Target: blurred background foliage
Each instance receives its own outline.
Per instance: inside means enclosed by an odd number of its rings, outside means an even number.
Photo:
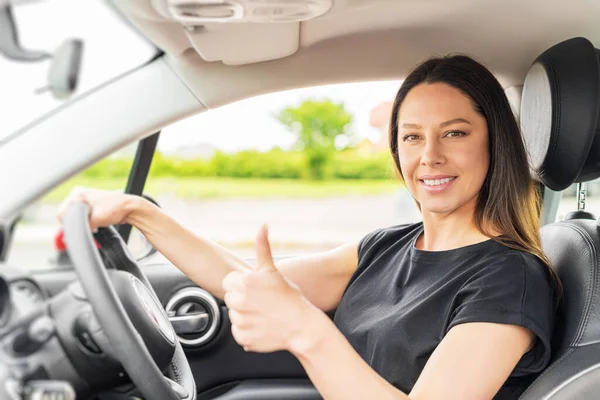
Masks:
[[[394,180],[392,157],[384,146],[376,146],[366,138],[359,142],[352,128],[353,115],[342,104],[326,100],[305,100],[296,106],[288,106],[272,116],[295,135],[295,143],[289,151],[276,147],[268,151],[249,150],[227,153],[215,149],[209,156],[189,156],[155,153],[146,186],[145,192],[155,196],[168,195],[184,199],[196,199],[218,197],[262,197],[273,196],[296,197],[323,197],[372,194],[390,192],[398,188],[399,182]],[[74,186],[87,186],[113,190],[123,190],[132,165],[133,154],[116,154],[98,162],[51,192],[44,199],[49,202],[61,201]]]

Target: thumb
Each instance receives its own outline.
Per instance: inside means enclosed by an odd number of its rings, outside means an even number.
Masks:
[[[263,225],[260,229],[257,235],[256,240],[257,270],[276,270],[272,257],[270,245],[268,238],[268,229],[267,225]]]

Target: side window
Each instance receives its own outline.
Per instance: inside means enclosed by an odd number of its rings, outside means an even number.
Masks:
[[[73,188],[78,186],[91,187],[110,190],[124,190],[132,164],[135,149],[135,145],[123,149],[90,167],[52,190],[25,210],[15,228],[13,238],[8,252],[7,263],[10,267],[36,270],[60,267],[65,260],[65,254],[57,248],[56,237],[60,229],[56,216],[60,204]]]
[[[243,256],[254,257],[254,240],[259,227],[265,223],[269,225],[271,243],[275,255],[301,254],[332,248],[348,241],[357,240],[376,228],[421,220],[420,215],[410,195],[394,176],[388,145],[388,122],[392,102],[400,82],[377,82],[316,87],[266,95],[246,100],[198,115],[163,129],[147,183],[145,192],[157,200],[163,209],[193,231],[217,242]]]

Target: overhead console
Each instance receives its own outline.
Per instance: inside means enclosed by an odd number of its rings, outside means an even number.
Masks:
[[[333,0],[153,0],[154,7],[165,17],[174,19],[185,26],[196,26],[208,23],[241,23],[246,22],[259,23],[300,22],[321,16],[330,10],[333,4]]]
[[[166,19],[178,23],[185,28],[185,34],[194,48],[205,61],[221,61],[229,65],[238,65],[271,60],[289,56],[298,50],[300,42],[300,22],[319,17],[327,13],[332,8],[333,0],[153,0],[152,4],[157,12]],[[237,42],[242,45],[234,46],[222,46],[223,43]]]

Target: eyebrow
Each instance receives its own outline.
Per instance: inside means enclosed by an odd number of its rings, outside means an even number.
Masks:
[[[455,124],[460,123],[465,123],[471,125],[472,125],[469,121],[463,118],[456,118],[451,120],[443,122],[439,126],[442,128]],[[408,123],[404,123],[403,125],[402,123],[401,129],[419,129],[423,128],[420,125]]]

